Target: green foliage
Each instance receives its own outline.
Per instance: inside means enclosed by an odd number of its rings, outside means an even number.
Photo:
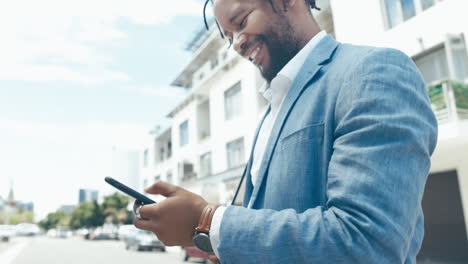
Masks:
[[[62,211],[56,211],[58,212],[50,213],[47,216],[47,217],[38,223],[39,226],[44,229],[47,230],[54,228],[55,228],[61,223],[62,219],[65,219],[66,217],[65,213]]]
[[[105,197],[102,205],[103,213],[108,221],[110,221],[115,224],[123,224],[128,222],[128,217],[129,215],[127,209],[126,209],[129,202],[129,198],[127,196],[116,193],[112,194],[112,195]]]
[[[30,211],[23,211],[25,212],[20,212],[11,216],[9,220],[10,224],[15,225],[21,223],[33,223],[34,214]]]
[[[73,229],[77,229],[83,227],[94,227],[101,226],[104,222],[104,214],[102,213],[101,206],[95,201],[91,203],[82,203],[72,212],[70,221],[68,226]]]
[[[105,221],[114,223],[115,224],[131,224],[133,220],[133,213],[126,209],[130,201],[130,199],[126,196],[115,192],[114,194],[104,197],[104,202],[100,205],[96,201],[89,203],[81,203],[69,216],[62,211],[59,211],[48,214],[46,218],[38,223],[43,229],[47,230],[61,226],[67,226],[73,229],[98,227],[103,225]]]

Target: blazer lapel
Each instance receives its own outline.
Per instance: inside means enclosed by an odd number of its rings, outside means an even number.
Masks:
[[[245,191],[245,193],[243,201],[243,207],[247,207],[248,204],[253,190],[253,186],[250,172],[252,167],[253,161],[253,156],[255,147],[260,130],[266,117],[270,112],[271,108],[269,106],[263,117],[256,130],[255,136],[252,143],[252,146],[250,155],[245,172],[246,176]],[[245,177],[245,175],[242,175],[242,177]]]
[[[297,76],[293,81],[289,90],[278,113],[267,144],[260,168],[259,173],[251,198],[250,205],[253,209],[255,202],[265,178],[272,156],[274,150],[286,119],[297,100],[304,89],[309,83],[313,81],[313,78],[323,65],[328,61],[339,44],[339,43],[330,36],[328,35],[323,38],[311,52]]]

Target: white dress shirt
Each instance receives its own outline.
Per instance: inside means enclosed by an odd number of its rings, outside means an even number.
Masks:
[[[270,86],[266,83],[259,92],[261,93],[270,104],[271,109],[270,113],[266,116],[264,121],[260,129],[255,145],[251,170],[251,178],[253,186],[255,186],[261,164],[269,137],[279,111],[292,83],[306,60],[308,55],[312,50],[326,35],[326,31],[321,31],[312,38],[281,70],[273,80],[272,79]],[[215,255],[219,257],[218,248],[220,241],[220,227],[223,215],[227,207],[220,205],[213,216],[210,231],[210,239]],[[251,208],[250,202],[247,208]]]

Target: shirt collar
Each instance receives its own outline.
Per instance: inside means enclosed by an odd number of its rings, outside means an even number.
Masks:
[[[322,39],[326,36],[326,31],[322,30],[311,39],[286,65],[282,68],[278,74],[285,76],[291,80],[291,81],[294,80],[304,63],[306,59],[308,54],[313,50],[320,41]]]

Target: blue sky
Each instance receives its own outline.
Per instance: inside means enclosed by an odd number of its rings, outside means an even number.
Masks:
[[[60,1],[55,0],[35,1],[18,0],[0,4],[0,76],[0,196],[5,197],[8,192],[10,181],[14,182],[16,199],[34,202],[39,218],[65,204],[76,204],[79,188],[92,188],[109,191],[103,182],[103,178],[111,172],[112,146],[132,149],[141,147],[149,131],[156,125],[168,126],[171,122],[164,117],[183,97],[185,92],[179,88],[169,87],[170,83],[188,62],[191,54],[182,50],[189,40],[202,25],[202,2],[196,0],[162,1],[149,0],[131,1],[102,0]]]

